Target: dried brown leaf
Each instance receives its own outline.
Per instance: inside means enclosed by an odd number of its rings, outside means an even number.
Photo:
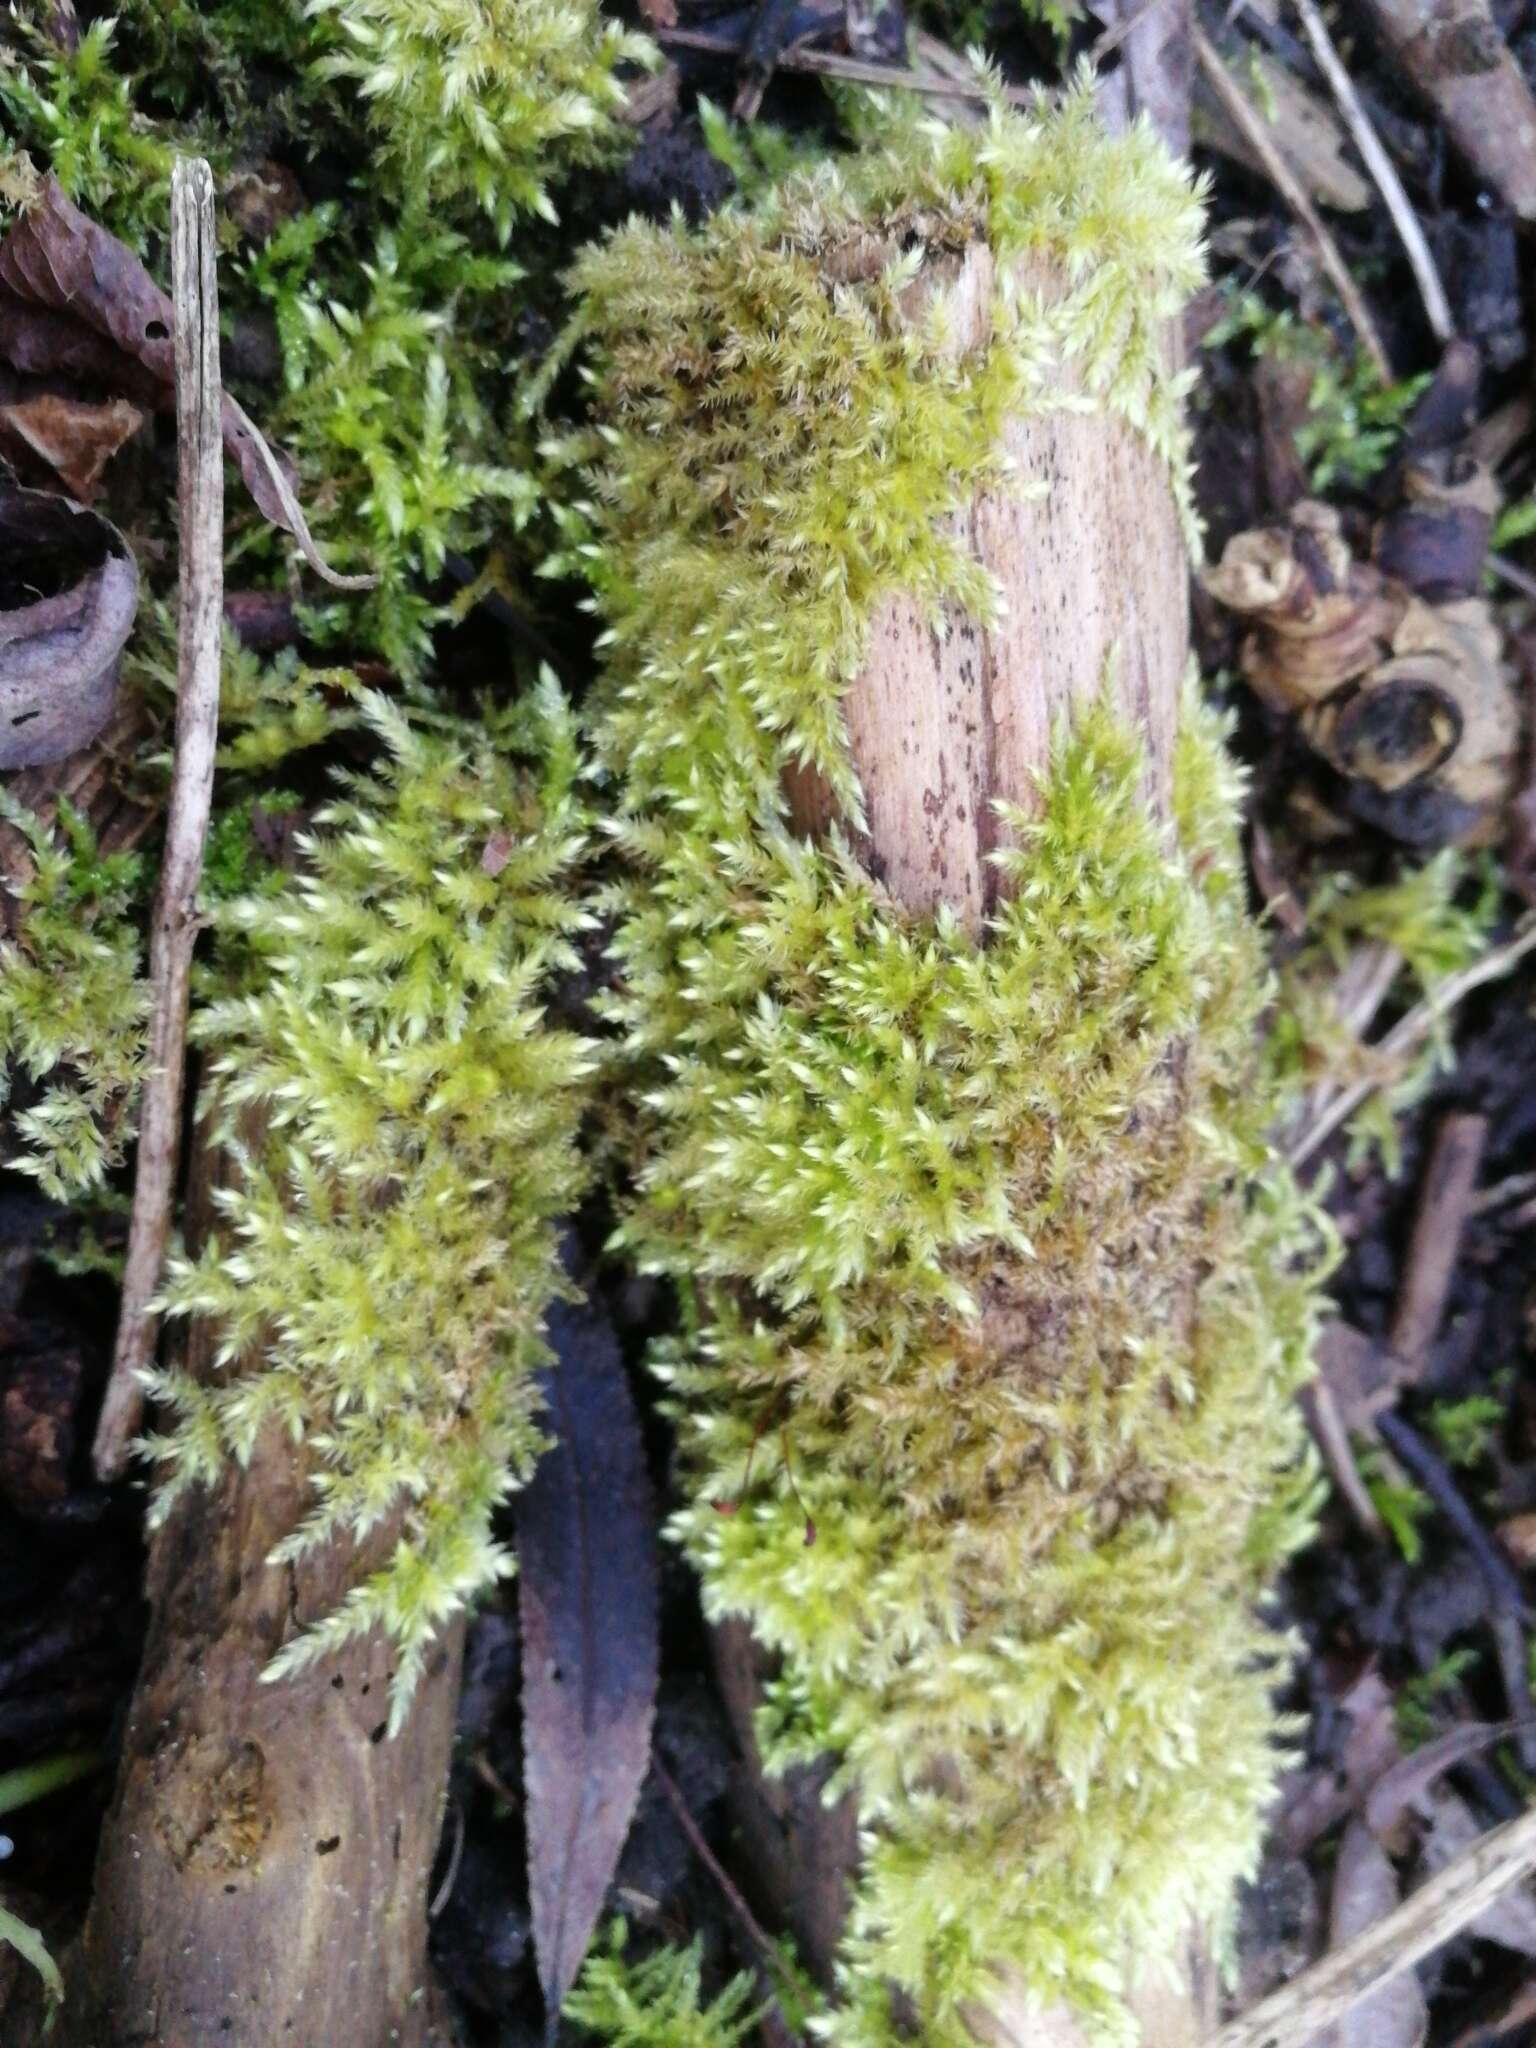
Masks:
[[[1345,1829],[1335,1869],[1330,1910],[1331,1947],[1339,1949],[1392,1911],[1399,1903],[1399,1886],[1393,1866],[1367,1826],[1357,1818]],[[1420,2048],[1427,2034],[1428,2016],[1422,1991],[1412,1971],[1404,1971],[1354,2007],[1333,2031],[1332,2048]]]
[[[138,366],[165,395],[174,391],[173,305],[131,250],[74,206],[52,175],[43,180],[37,197],[0,242],[0,309],[8,298],[12,310],[0,312],[0,348],[14,334],[33,361],[12,360],[14,367],[57,373],[62,363],[37,360],[37,327],[24,316],[41,310],[112,345],[115,360]],[[336,588],[370,588],[374,578],[340,576],[324,562],[311,536],[288,474],[243,409],[226,395],[222,410],[223,438],[259,510],[272,523],[293,536],[311,567]],[[52,332],[77,359],[92,359],[90,347],[54,326]]]
[[[0,442],[8,441],[14,450],[24,451],[49,466],[74,497],[88,503],[94,498],[105,466],[144,422],[145,413],[121,397],[99,404],[56,393],[44,394],[0,407]]]
[[[1485,1748],[1508,1732],[1506,1724],[1464,1723],[1411,1752],[1389,1767],[1370,1789],[1365,1806],[1365,1820],[1378,1839],[1392,1834],[1429,1786],[1448,1769]]]
[[[122,535],[104,519],[58,495],[0,484],[0,771],[55,763],[89,744],[112,714],[119,662],[137,607],[138,575],[135,559]]]
[[[553,1444],[517,1501],[517,1518],[524,1667],[524,1739],[530,1896],[540,1979],[550,2015],[557,2013],[580,1967],[618,1861],[648,1767],[658,1667],[657,1572],[653,1510],[639,1426],[612,1328],[590,1308],[558,1304],[550,1314],[548,1335],[558,1361],[545,1384]]]

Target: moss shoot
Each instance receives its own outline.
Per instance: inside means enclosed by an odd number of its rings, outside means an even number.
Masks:
[[[1179,389],[1160,369],[1157,332],[1201,274],[1198,193],[1145,129],[1105,140],[1084,95],[818,171],[698,230],[628,226],[579,267],[603,421],[592,464],[595,581],[611,630],[599,732],[630,877],[618,890],[619,1021],[644,1103],[624,1245],[698,1304],[693,1333],[664,1352],[690,1496],[675,1525],[701,1569],[709,1611],[742,1614],[784,1661],[763,1718],[774,1761],[836,1751],[860,1799],[865,1845],[832,2040],[856,2048],[902,2039],[897,1986],[933,2048],[971,2042],[965,2019],[1006,1970],[1044,2005],[1068,2001],[1109,2041],[1130,2039],[1124,1964],[1167,1960],[1194,1918],[1220,1923],[1256,1853],[1283,1732],[1271,1699],[1287,1646],[1256,1614],[1276,1567],[1308,1529],[1311,1481],[1291,1396],[1308,1369],[1319,1246],[1313,1222],[1271,1152],[1258,1040],[1268,981],[1236,847],[1237,782],[1211,718],[1191,699],[1176,754],[1173,835],[1143,806],[1139,741],[1102,701],[1060,736],[1031,815],[1012,815],[1006,898],[979,944],[949,918],[905,915],[837,839],[814,847],[790,830],[783,770],[810,761],[861,817],[839,711],[880,599],[899,589],[989,616],[997,597],[953,539],[955,511],[999,471],[1001,421],[1056,405],[1069,358],[1076,398],[1123,413],[1183,476]],[[956,364],[940,299],[914,320],[908,288],[923,267],[983,236],[1002,260],[989,344]],[[1042,256],[1065,286],[1050,298],[1015,288],[1013,258]]]
[[[535,1371],[546,1359],[541,1320],[558,1280],[556,1231],[583,1183],[576,1140],[592,1053],[584,1039],[551,1026],[543,1014],[552,975],[575,964],[573,937],[585,918],[569,887],[581,840],[570,717],[548,684],[531,709],[466,720],[359,700],[384,749],[381,766],[348,782],[302,843],[303,873],[220,907],[225,969],[252,991],[209,1002],[196,1018],[239,1174],[224,1198],[225,1226],[195,1262],[173,1266],[167,1294],[174,1310],[219,1318],[221,1376],[210,1385],[173,1373],[155,1381],[175,1425],[151,1446],[163,1464],[157,1518],[188,1483],[215,1480],[230,1456],[247,1459],[265,1425],[280,1426],[313,1450],[315,1507],[277,1554],[296,1557],[343,1533],[357,1540],[397,1523],[394,1548],[331,1616],[287,1646],[268,1671],[273,1678],[378,1625],[398,1648],[391,1712],[398,1726],[434,1632],[508,1565],[490,1530],[493,1509],[530,1469],[540,1447]]]

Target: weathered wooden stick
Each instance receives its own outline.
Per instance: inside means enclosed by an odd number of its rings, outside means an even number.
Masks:
[[[172,1213],[180,1140],[190,974],[197,929],[196,902],[212,795],[220,687],[223,567],[223,460],[213,180],[209,165],[201,159],[179,159],[172,179],[172,262],[177,411],[180,585],[175,756],[161,872],[151,924],[149,962],[153,1001],[148,1067],[142,1094],[134,1194],[115,1354],[93,1449],[96,1475],[106,1481],[120,1474],[142,1413],[143,1393],[139,1376],[151,1361],[159,1322],[149,1306],[158,1287]]]
[[[1306,2048],[1378,1989],[1461,1932],[1491,1904],[1536,1868],[1536,1812],[1529,1812],[1489,1834],[1370,1928],[1224,2028],[1210,2044],[1210,2048]]]
[[[1011,485],[978,493],[964,518],[968,544],[1005,595],[1005,612],[990,629],[951,606],[940,633],[906,596],[889,601],[873,620],[866,663],[842,701],[850,748],[866,803],[868,830],[859,841],[862,857],[905,910],[930,915],[946,904],[978,935],[998,899],[999,800],[1029,811],[1063,719],[1106,689],[1145,744],[1147,794],[1154,808],[1166,811],[1181,696],[1189,658],[1188,551],[1167,464],[1127,420],[1105,409],[1075,410],[1071,367],[1059,366],[1063,406],[1011,422],[1003,435]],[[1136,1958],[1128,1958],[1129,2002],[1142,2027],[1144,2048],[1193,2048],[1215,2019],[1216,1976],[1201,1934],[1191,1930],[1181,1982],[1138,1981]],[[1087,2036],[1074,2014],[1028,2003],[1003,1971],[988,2008],[967,2013],[967,2025],[985,2048],[1080,2048]],[[996,291],[992,251],[974,243],[956,263],[929,263],[929,287],[947,295],[956,357],[986,346]],[[827,789],[803,773],[790,778],[791,809],[801,830],[822,833],[834,816]],[[1064,282],[1039,264],[1020,271],[1020,296],[1061,290]],[[1001,1349],[1009,1348],[1007,1301],[982,1319]],[[805,1931],[824,1944],[825,1905]]]
[[[187,1489],[152,1542],[148,1575],[151,1621],[101,1848],[87,1929],[67,1964],[62,2048],[273,2048],[337,2048],[338,2043],[445,2048],[451,2037],[433,2007],[426,1955],[428,1885],[439,1835],[458,1688],[463,1626],[450,1626],[422,1675],[405,1728],[386,1740],[392,1653],[377,1634],[354,1640],[317,1665],[269,1686],[261,1675],[291,1635],[332,1612],[375,1556],[386,1557],[398,1533],[393,1524],[373,1537],[367,1558],[336,1542],[292,1565],[265,1562],[312,1502],[311,1465],[278,1428],[267,1430],[246,1467],[231,1461],[214,1487]],[[187,1203],[189,1239],[207,1227],[221,1161],[200,1132]],[[201,1320],[189,1326],[187,1370],[202,1379],[213,1372],[218,1329]]]
[[[1522,221],[1536,220],[1536,104],[1486,0],[1365,0],[1365,8],[1415,88],[1427,99],[1470,164]]]
[[[1328,230],[1307,193],[1276,146],[1263,121],[1236,84],[1218,51],[1197,25],[1191,31],[1198,64],[1223,109],[1263,167],[1272,184],[1310,236],[1324,268],[1367,356],[1383,381],[1392,381],[1392,365],[1369,309]]]

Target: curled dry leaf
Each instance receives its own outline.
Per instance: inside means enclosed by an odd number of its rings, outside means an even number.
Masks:
[[[126,541],[108,521],[58,495],[0,485],[0,771],[55,763],[87,745],[105,725],[113,710],[121,653],[136,615],[138,568]]]
[[[1407,595],[1370,564],[1357,561],[1343,532],[1340,517],[1331,506],[1305,499],[1295,506],[1286,524],[1252,529],[1231,539],[1218,565],[1205,572],[1205,585],[1218,602],[1252,621],[1241,652],[1245,679],[1274,709],[1291,713],[1323,702],[1382,659],[1406,610]]]
[[[50,468],[73,496],[87,504],[94,498],[105,466],[144,422],[145,413],[122,397],[103,403],[93,403],[73,397],[50,392],[0,407],[0,444],[18,456],[30,455]]]
[[[73,205],[51,174],[41,182],[37,197],[0,242],[0,349],[17,369],[57,375],[68,366],[113,383],[131,397],[145,395],[146,382],[157,403],[170,401],[175,381],[172,303],[130,249]],[[324,562],[310,534],[290,476],[244,410],[226,395],[222,407],[223,440],[258,508],[271,523],[293,536],[310,566],[332,586],[350,589],[373,587],[372,577],[341,577]]]
[[[612,1327],[592,1309],[561,1303],[550,1313],[548,1335],[558,1361],[545,1384],[552,1444],[517,1502],[523,1669],[525,1779],[531,1908],[540,1979],[550,2016],[557,2013],[579,1970],[627,1835],[648,1767],[658,1668],[658,1580],[653,1509],[639,1425]]]
[[[1356,784],[1385,798],[1432,796],[1429,829],[1462,845],[1487,844],[1501,832],[1518,771],[1520,724],[1517,702],[1492,613],[1484,601],[1466,594],[1480,577],[1493,503],[1485,471],[1434,460],[1409,473],[1405,506],[1378,534],[1378,548],[1415,582],[1355,555],[1336,510],[1311,499],[1297,504],[1287,522],[1238,534],[1204,580],[1213,597],[1251,622],[1240,653],[1245,678],[1273,709],[1298,716],[1303,734],[1321,757]],[[1396,821],[1386,812],[1378,820],[1404,837],[1422,836],[1419,820],[1406,811]]]

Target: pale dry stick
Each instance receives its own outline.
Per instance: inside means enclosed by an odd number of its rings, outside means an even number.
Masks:
[[[1335,1487],[1364,1534],[1373,1541],[1383,1541],[1388,1533],[1357,1465],[1347,1428],[1328,1382],[1321,1375],[1301,1391],[1300,1402],[1307,1424]]]
[[[1139,0],[1124,17],[1105,28],[1090,46],[1086,54],[1087,62],[1095,68],[1109,55],[1119,48],[1153,11],[1164,4],[1164,0]]]
[[[1332,237],[1306,193],[1278,149],[1263,120],[1239,88],[1217,50],[1197,24],[1191,28],[1197,59],[1225,112],[1252,149],[1279,194],[1315,242],[1320,261],[1368,358],[1384,384],[1393,381],[1393,368],[1369,310]]]
[[[1536,1810],[1532,1810],[1482,1838],[1390,1913],[1218,2032],[1207,2048],[1306,2048],[1383,1986],[1455,1937],[1536,1867]]]
[[[196,903],[212,794],[220,686],[223,576],[223,455],[213,180],[204,159],[177,159],[172,176],[172,263],[178,447],[179,560],[178,685],[174,760],[161,871],[151,924],[149,962],[152,1008],[148,1065],[142,1093],[134,1193],[115,1353],[93,1451],[95,1471],[103,1481],[119,1476],[141,1417],[144,1397],[140,1376],[151,1360],[159,1324],[149,1306],[158,1287],[171,1218],[179,1149],[191,962],[198,924]]]
[[[1473,1216],[1479,1216],[1504,1208],[1536,1191],[1536,1172],[1527,1171],[1511,1175],[1481,1190],[1473,1201],[1469,1213]]]
[[[1392,1062],[1415,1049],[1465,996],[1486,983],[1500,978],[1536,947],[1536,918],[1524,921],[1514,936],[1451,978],[1404,1015],[1372,1050],[1384,1071],[1356,1082],[1337,1095],[1284,1151],[1291,1166],[1300,1165],[1389,1078]]]
[[[1454,338],[1457,329],[1440,276],[1422,229],[1396,169],[1381,142],[1331,36],[1315,0],[1292,0],[1316,61],[1337,104],[1341,116],[1383,200],[1413,272],[1431,330],[1442,346]]]
[[[1400,952],[1386,941],[1373,941],[1354,950],[1339,973],[1331,993],[1339,1019],[1354,1038],[1361,1041],[1390,992],[1404,961]],[[1324,1113],[1346,1083],[1335,1080],[1323,1080],[1308,1093],[1296,1120],[1303,1130]]]
[[[831,76],[870,86],[898,89],[929,95],[984,102],[991,96],[991,88],[979,78],[969,82],[924,71],[896,67],[827,50],[792,46],[774,56],[774,69]],[[664,47],[694,50],[723,57],[735,57],[739,51],[738,43],[701,30],[677,28],[657,30],[655,40]],[[1036,95],[1025,87],[1007,87],[1006,96],[1014,105],[1031,106]]]
[[[1536,598],[1536,577],[1498,552],[1489,552],[1485,558],[1485,566],[1499,579],[1528,598]]]

